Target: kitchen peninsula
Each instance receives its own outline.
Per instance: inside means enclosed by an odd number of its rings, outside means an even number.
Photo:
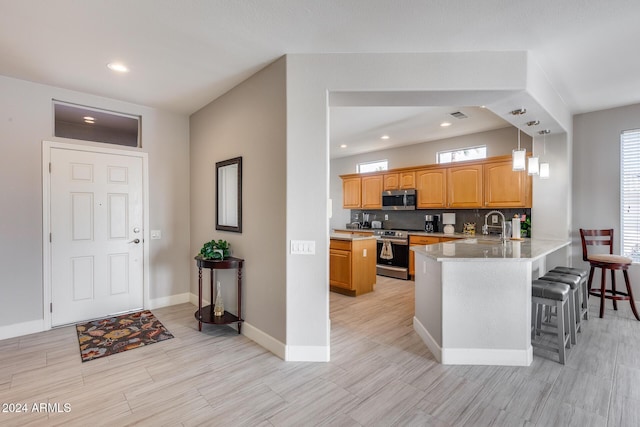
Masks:
[[[497,238],[478,237],[430,245],[413,246],[411,250],[415,251],[415,306],[414,329],[429,348],[439,362],[444,364],[481,365],[506,365],[529,366],[533,359],[530,333],[531,315],[531,283],[535,267],[544,270],[545,256],[570,244],[569,240],[548,240],[534,239],[512,240],[503,243]]]

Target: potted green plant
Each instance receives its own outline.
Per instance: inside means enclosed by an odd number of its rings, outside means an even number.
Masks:
[[[215,239],[205,243],[200,251],[199,255],[204,259],[221,260],[230,256],[230,245],[227,241],[223,240],[215,240]]]

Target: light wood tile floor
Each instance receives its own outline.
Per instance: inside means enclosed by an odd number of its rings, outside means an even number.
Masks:
[[[634,320],[626,303],[616,312],[609,306],[603,320],[596,317],[598,299],[592,298],[592,316],[579,336],[579,344],[570,350],[566,367],[555,362],[551,355],[537,352],[531,367],[444,366],[437,363],[412,329],[414,283],[379,277],[375,292],[355,298],[331,293],[331,363],[286,363],[228,327],[206,326],[198,333],[192,304],[184,304],[152,311],[176,337],[171,340],[81,364],[74,326],[32,335],[0,341],[0,404],[27,404],[28,413],[0,413],[0,426],[87,426],[91,425],[220,426],[639,426],[640,418],[640,322]],[[33,412],[33,403],[68,404],[71,412]]]

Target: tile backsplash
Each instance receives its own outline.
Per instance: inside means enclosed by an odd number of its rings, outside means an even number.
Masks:
[[[425,225],[425,215],[439,215],[438,231],[441,232],[444,226],[442,223],[442,213],[447,212],[455,213],[456,217],[455,232],[462,232],[464,223],[476,223],[476,233],[481,233],[482,225],[484,224],[485,214],[495,209],[454,209],[446,210],[424,209],[409,211],[359,210],[351,210],[351,221],[356,222],[362,222],[362,213],[369,213],[369,222],[374,221],[381,221],[383,229],[394,229],[423,230]],[[516,214],[521,216],[524,214],[530,217],[531,213],[531,208],[513,208],[508,209],[496,209],[504,214],[508,222]],[[535,229],[534,219],[531,217],[531,230]],[[388,220],[384,219],[387,214]]]

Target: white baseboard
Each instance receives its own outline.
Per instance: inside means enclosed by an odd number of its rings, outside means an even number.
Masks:
[[[286,355],[284,359],[286,361],[311,362],[330,362],[330,346],[286,346]]]
[[[512,366],[529,366],[533,360],[533,350],[530,345],[529,350],[490,349],[467,348],[461,349],[443,349],[442,359],[442,363],[446,365],[489,365]]]
[[[0,326],[0,340],[31,334],[40,332],[44,331],[44,321],[45,320],[41,319],[4,326]]]
[[[419,336],[427,346],[438,362],[442,363],[442,349],[435,339],[431,335],[418,318],[414,316],[413,323],[414,329]]]
[[[189,296],[189,302],[195,306],[198,307],[198,295],[196,294],[190,293]],[[208,305],[210,305],[211,302],[209,300],[205,299],[203,299],[202,306],[204,307]]]
[[[490,365],[513,366],[529,366],[533,360],[533,350],[531,346],[526,350],[494,349],[470,348],[442,348],[429,333],[422,323],[415,316],[413,320],[414,329],[427,346],[438,362],[444,365]]]
[[[247,322],[243,322],[241,330],[243,335],[260,345],[282,359],[286,361],[286,345]]]
[[[146,309],[153,309],[175,305],[190,302],[191,293],[182,293],[184,294],[169,295],[171,296],[157,298],[149,300],[149,305]],[[197,304],[197,298],[196,300],[196,306]]]

